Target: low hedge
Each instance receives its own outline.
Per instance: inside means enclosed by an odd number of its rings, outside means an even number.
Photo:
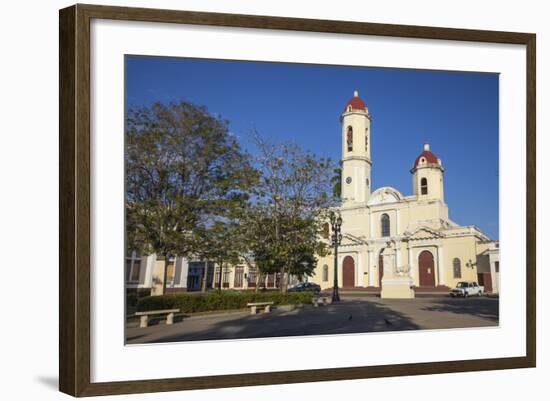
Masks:
[[[126,292],[126,297],[127,305],[132,307],[136,306],[139,298],[144,298],[142,297],[150,296],[151,290],[149,289],[127,289]]]
[[[310,303],[314,293],[308,291],[289,293],[274,292],[234,291],[229,290],[221,292],[213,291],[206,293],[180,293],[155,296],[150,296],[139,299],[137,306],[137,311],[144,311],[170,309],[180,309],[180,313],[189,313],[220,310],[240,309],[246,307],[248,303],[255,302],[267,302],[272,301],[276,305]]]

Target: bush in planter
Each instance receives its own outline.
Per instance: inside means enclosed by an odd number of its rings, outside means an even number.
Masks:
[[[261,292],[228,290],[223,292],[215,291],[205,293],[179,293],[156,296],[151,296],[139,299],[137,307],[138,311],[158,310],[167,309],[180,309],[180,313],[189,313],[220,310],[241,309],[246,307],[248,303],[255,302],[274,302],[274,304],[293,304],[310,303],[313,293],[311,292],[301,292],[284,294],[280,292]]]

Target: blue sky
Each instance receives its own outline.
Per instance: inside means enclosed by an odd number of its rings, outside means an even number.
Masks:
[[[373,116],[371,129],[372,187],[393,186],[407,196],[412,193],[412,179],[409,171],[424,142],[430,142],[430,148],[442,161],[444,168],[445,199],[449,207],[450,218],[462,225],[475,224],[493,239],[498,239],[499,226],[498,181],[498,123],[499,74],[318,65],[132,56],[126,56],[126,99],[128,107],[148,105],[155,101],[167,102],[182,99],[207,106],[210,111],[229,120],[231,132],[238,136],[247,149],[246,136],[253,128],[274,140],[292,140],[317,154],[339,160],[341,155],[339,115],[356,88]]]

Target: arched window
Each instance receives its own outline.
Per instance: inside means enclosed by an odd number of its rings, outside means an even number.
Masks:
[[[365,131],[365,151],[368,151],[368,128],[366,128]]]
[[[389,237],[390,235],[390,219],[388,215],[384,213],[381,217],[381,236],[384,237]]]
[[[453,277],[456,278],[460,278],[462,277],[461,272],[461,264],[460,259],[456,258],[454,258],[453,261]]]
[[[323,267],[322,275],[322,279],[324,282],[328,282],[328,269],[329,269],[328,265],[325,264]]]
[[[421,194],[423,195],[427,195],[428,193],[428,185],[427,180],[426,178],[422,178],[421,181]]]
[[[348,126],[347,131],[346,137],[347,145],[347,149],[348,151],[352,151],[353,149],[353,128],[350,126]]]

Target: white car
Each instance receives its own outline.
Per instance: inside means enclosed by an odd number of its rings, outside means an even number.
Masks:
[[[465,297],[472,296],[477,295],[475,296],[480,296],[484,295],[484,286],[479,286],[477,282],[469,281],[462,281],[457,283],[457,286],[450,291],[450,296],[455,297],[460,296]]]

